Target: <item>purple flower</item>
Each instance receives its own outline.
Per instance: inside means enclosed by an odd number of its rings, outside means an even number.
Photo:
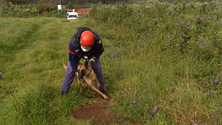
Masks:
[[[119,43],[122,43],[122,41],[119,41]]]
[[[196,125],[194,121],[195,120],[189,120],[195,125]]]
[[[206,42],[202,42],[203,46],[205,43]]]
[[[114,58],[115,56],[115,54],[111,56]]]
[[[179,118],[175,118],[175,121],[179,120],[177,119]]]
[[[196,53],[194,57],[197,57],[198,53],[197,55]]]
[[[199,69],[200,68],[203,66],[199,65]]]
[[[109,84],[104,84],[104,88],[105,87],[109,86]]]
[[[187,23],[187,26],[191,25],[190,24],[190,23],[191,22]]]
[[[214,91],[213,94],[216,95],[217,93],[217,91]]]
[[[210,95],[210,92],[207,92],[207,95]]]
[[[220,81],[217,79],[214,80],[216,84],[217,83]]]
[[[219,108],[222,109],[222,107]]]
[[[136,100],[133,100],[133,104],[136,104]]]
[[[159,107],[155,106],[152,111],[154,113],[156,113],[158,109],[158,108]]]
[[[199,20],[199,16],[198,17],[197,15],[196,20]]]
[[[147,84],[147,87],[151,86],[149,85],[151,84]]]
[[[152,120],[152,116],[148,115],[147,118],[148,120]]]
[[[177,44],[176,46],[179,47],[181,46]]]

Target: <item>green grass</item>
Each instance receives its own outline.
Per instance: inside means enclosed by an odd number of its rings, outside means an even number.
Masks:
[[[79,87],[74,85],[73,90],[68,97],[62,98],[60,97],[61,93],[60,87],[62,83],[63,77],[65,72],[62,66],[62,59],[68,57],[68,43],[77,26],[84,25],[80,22],[74,24],[63,19],[51,18],[40,18],[18,19],[2,18],[1,21],[1,32],[2,39],[1,40],[1,59],[2,65],[0,69],[4,77],[0,82],[1,90],[0,94],[1,102],[1,117],[0,124],[61,124],[65,123],[70,124],[74,122],[81,123],[81,121],[77,121],[70,115],[72,111],[87,102],[87,100],[81,97],[76,90]],[[88,123],[86,120],[82,123]]]
[[[60,88],[65,72],[62,66],[62,58],[68,59],[68,43],[78,26],[86,26],[98,33],[103,42],[105,50],[101,58],[102,69],[107,92],[112,96],[110,112],[118,112],[129,118],[135,119],[142,124],[191,124],[193,120],[194,123],[215,124],[221,124],[222,107],[221,94],[221,65],[221,46],[220,42],[221,38],[221,17],[217,20],[214,15],[222,10],[214,10],[215,4],[204,4],[181,3],[173,4],[154,3],[136,4],[104,8],[99,5],[93,9],[94,14],[89,18],[82,19],[71,22],[64,19],[52,18],[1,18],[0,23],[0,34],[1,38],[0,43],[0,53],[1,65],[0,70],[5,78],[0,80],[0,124],[70,124],[91,124],[93,120],[79,120],[72,117],[72,111],[90,101],[79,94],[79,87],[73,84],[68,96],[62,98]],[[158,109],[156,113],[151,112],[156,105]],[[208,10],[204,12],[201,8]],[[216,78],[220,82],[215,82]],[[198,15],[201,19],[197,20]],[[116,16],[113,16],[117,11]]]

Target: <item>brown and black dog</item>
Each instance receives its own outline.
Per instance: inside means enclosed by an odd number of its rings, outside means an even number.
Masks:
[[[98,90],[100,87],[100,83],[95,72],[94,73],[93,67],[92,69],[93,64],[91,64],[86,60],[84,64],[80,63],[79,63],[77,67],[77,71],[75,75],[74,79],[76,78],[78,85],[79,83],[80,89],[80,93],[82,93],[82,87],[87,87],[83,85],[85,84],[83,83],[85,83],[93,90],[100,94],[104,99],[108,100],[109,98],[108,96],[104,94],[100,91]],[[64,58],[63,60],[63,65],[64,69],[68,70],[67,69],[67,67],[64,62]],[[95,82],[97,87],[94,86],[94,84]]]

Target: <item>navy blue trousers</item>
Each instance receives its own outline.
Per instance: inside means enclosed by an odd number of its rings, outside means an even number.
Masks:
[[[61,87],[62,91],[67,92],[70,90],[72,82],[73,82],[75,73],[77,72],[77,65],[79,61],[80,60],[70,60],[72,61],[68,61],[67,64],[67,70],[63,81],[63,85]],[[97,76],[100,83],[100,90],[104,89],[103,74],[102,76],[101,64],[99,58],[96,58],[96,61],[93,67],[94,70]]]

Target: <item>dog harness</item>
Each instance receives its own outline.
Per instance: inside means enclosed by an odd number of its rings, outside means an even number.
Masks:
[[[90,76],[92,72],[92,69],[91,69],[89,74],[83,76],[86,78]]]

